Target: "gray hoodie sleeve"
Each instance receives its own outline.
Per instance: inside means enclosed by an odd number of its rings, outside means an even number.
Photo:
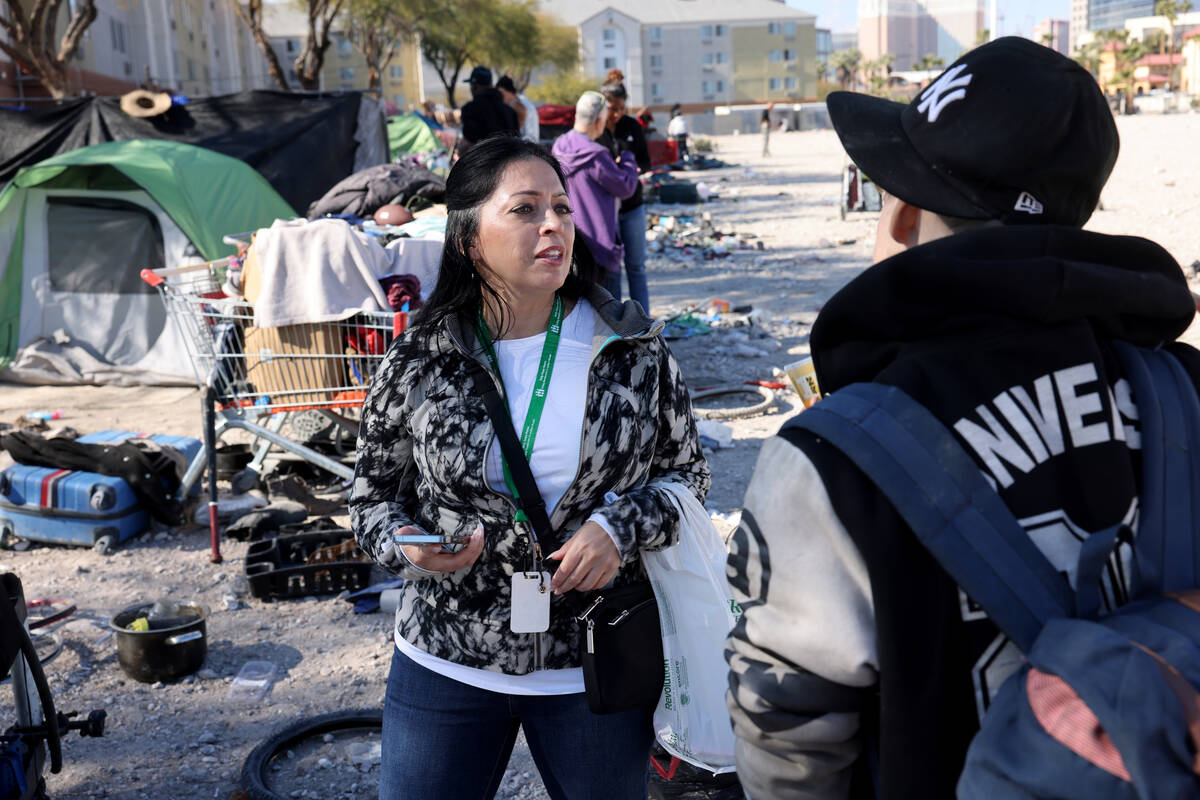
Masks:
[[[742,522],[731,543],[727,573],[743,615],[727,640],[726,657],[731,668],[727,702],[735,731],[738,775],[751,800],[840,800],[848,795],[850,768],[860,752],[858,710],[877,679],[877,660],[871,587],[863,559],[834,511],[821,476],[802,451],[777,436],[764,444],[745,498]]]

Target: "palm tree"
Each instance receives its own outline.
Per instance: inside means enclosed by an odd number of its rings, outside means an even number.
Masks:
[[[1159,0],[1155,5],[1155,15],[1164,17],[1167,21],[1168,29],[1166,39],[1167,50],[1170,57],[1168,62],[1170,86],[1176,88],[1174,59],[1175,51],[1175,25],[1179,15],[1188,13],[1194,7],[1190,1],[1178,2],[1174,0]]]
[[[930,71],[941,69],[945,66],[945,59],[933,54],[925,54],[918,61],[913,63],[913,70]]]
[[[844,90],[853,88],[862,60],[862,55],[858,48],[854,47],[833,52],[830,57],[829,62],[833,68],[840,87]]]

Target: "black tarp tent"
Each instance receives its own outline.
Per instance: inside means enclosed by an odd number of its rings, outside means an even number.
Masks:
[[[360,93],[304,94],[260,90],[191,100],[153,118],[135,118],[124,113],[115,98],[84,98],[55,105],[22,110],[0,109],[0,186],[10,181],[21,167],[36,164],[56,154],[108,141],[138,139],[164,139],[200,146],[240,160],[255,168],[293,208],[303,210],[346,176],[365,168],[388,161],[386,126],[379,103],[372,96]]]

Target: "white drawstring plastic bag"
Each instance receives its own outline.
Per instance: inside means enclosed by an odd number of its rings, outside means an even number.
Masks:
[[[681,516],[678,544],[658,551],[642,551],[641,556],[658,603],[664,654],[664,689],[653,718],[657,739],[669,753],[691,764],[718,774],[735,771],[734,738],[725,701],[728,668],[723,655],[725,639],[741,612],[734,600],[726,576],[727,549],[707,513],[692,493],[678,483],[666,486]]]

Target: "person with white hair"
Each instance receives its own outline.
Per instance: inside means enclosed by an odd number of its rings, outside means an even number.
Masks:
[[[624,248],[618,232],[618,202],[631,196],[639,184],[636,160],[630,152],[621,153],[615,161],[607,148],[596,142],[605,130],[607,122],[607,100],[599,92],[589,91],[582,94],[576,105],[574,128],[558,138],[553,145],[553,153],[560,163],[566,176],[568,195],[575,210],[575,226],[597,264],[604,269],[602,285],[619,285],[624,255]]]

